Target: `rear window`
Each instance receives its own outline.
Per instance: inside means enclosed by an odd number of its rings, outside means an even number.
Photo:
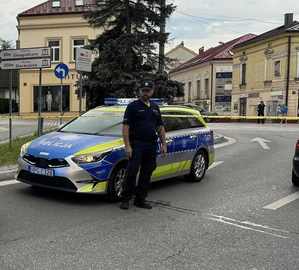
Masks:
[[[165,128],[167,132],[174,131],[176,131],[185,129],[200,128],[204,127],[204,124],[195,116],[191,114],[186,113],[182,114],[182,112],[167,112],[167,114],[162,114],[162,116]]]

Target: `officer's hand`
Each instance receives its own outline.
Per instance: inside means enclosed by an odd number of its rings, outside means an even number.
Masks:
[[[128,158],[131,159],[132,157],[132,150],[131,146],[127,146],[125,150]]]
[[[161,154],[166,155],[167,153],[167,145],[166,144],[162,144],[161,147]]]

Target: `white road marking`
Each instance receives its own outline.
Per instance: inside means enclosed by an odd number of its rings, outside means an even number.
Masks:
[[[15,180],[9,180],[7,181],[0,181],[0,186],[5,186],[17,184],[21,183]]]
[[[0,176],[2,174],[15,173],[17,172],[17,169],[8,169],[10,170],[0,171]]]
[[[271,210],[276,210],[298,199],[299,199],[299,192],[296,192],[283,198],[279,200],[264,207],[262,208],[266,209]]]
[[[256,142],[265,150],[270,150],[270,148],[267,143],[268,143],[272,142],[268,140],[263,138],[258,137],[253,139],[252,138],[251,142]]]
[[[217,144],[213,147],[216,149],[222,148],[228,146],[229,146],[236,143],[237,142],[236,139],[227,137],[224,138],[228,140],[229,141],[224,143],[218,144]]]
[[[271,227],[253,223],[246,221],[240,221],[222,216],[219,216],[211,214],[206,216],[206,218],[210,220],[229,225],[242,229],[261,233],[273,236],[279,238],[286,239],[289,237],[276,233],[274,231],[289,234],[289,232],[284,230],[280,230],[275,228],[271,228]],[[270,231],[263,230],[261,229],[266,229]]]
[[[217,161],[219,162],[215,162],[207,169],[210,170],[224,163],[224,161]]]

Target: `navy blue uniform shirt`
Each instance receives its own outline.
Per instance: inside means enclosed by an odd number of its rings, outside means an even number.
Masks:
[[[133,144],[137,142],[153,143],[157,143],[157,131],[158,127],[163,126],[163,123],[160,110],[157,104],[150,101],[150,106],[147,105],[139,99],[129,104],[126,109],[123,123],[129,126],[129,135],[130,143]]]

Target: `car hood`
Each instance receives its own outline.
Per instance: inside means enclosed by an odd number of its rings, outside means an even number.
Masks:
[[[94,152],[101,152],[112,148],[113,147],[120,147],[123,143],[121,138],[109,136],[101,136],[81,134],[67,133],[58,132],[54,132],[40,137],[32,141],[28,148],[27,153],[33,155],[37,157],[41,157],[50,159],[57,158],[65,158],[69,156]]]

